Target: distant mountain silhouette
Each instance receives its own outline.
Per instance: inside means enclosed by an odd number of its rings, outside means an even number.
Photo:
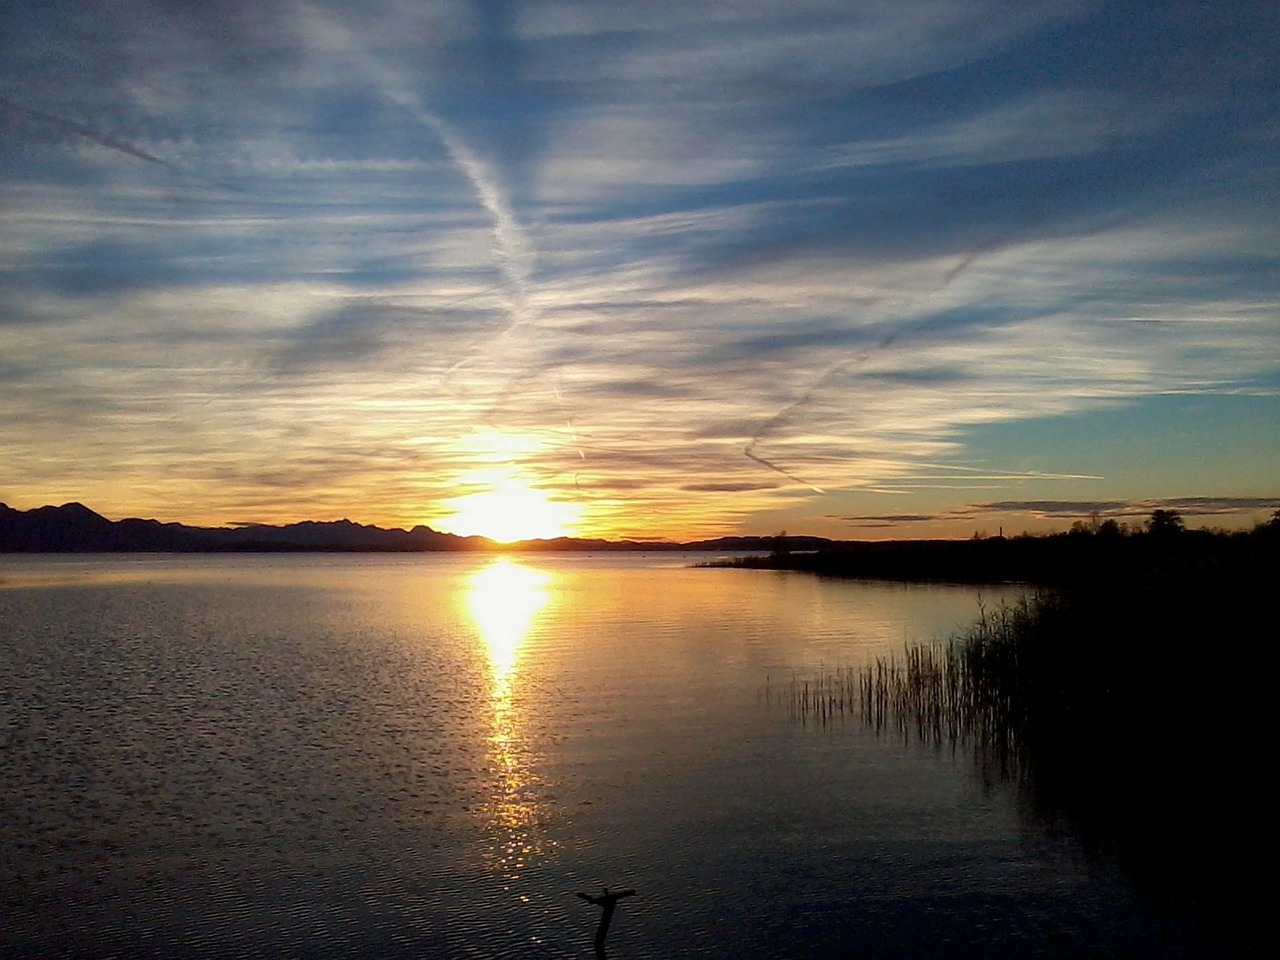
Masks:
[[[503,545],[482,537],[461,537],[418,525],[407,531],[359,524],[346,519],[326,522],[306,521],[280,526],[257,524],[223,528],[206,528],[134,518],[111,521],[78,502],[19,511],[0,503],[0,552],[18,553],[117,552],[277,552],[300,551],[333,552],[405,552],[503,550],[524,551],[683,550],[734,551],[767,550],[777,546],[775,537],[726,537],[688,543],[624,541],[571,538],[527,541]],[[833,542],[820,537],[788,537],[788,547],[793,550],[815,550]]]
[[[361,525],[345,520],[330,522],[309,521],[282,526],[250,525],[226,528],[207,528],[133,518],[112,522],[82,504],[73,502],[59,506],[47,506],[20,512],[0,503],[0,552],[158,552],[249,551],[409,551],[486,549],[494,544],[480,537],[460,537],[419,526],[409,531]]]

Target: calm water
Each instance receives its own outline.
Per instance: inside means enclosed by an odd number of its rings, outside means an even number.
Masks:
[[[597,910],[573,896],[605,885],[638,889],[620,905],[609,936],[610,957],[1209,957],[1194,927],[1130,896],[1120,876],[1021,814],[1014,787],[982,780],[969,757],[878,739],[854,721],[824,729],[798,725],[763,694],[792,679],[949,634],[978,614],[978,590],[847,583],[762,571],[689,569],[683,555],[522,557],[402,556],[0,558],[0,953],[7,956],[362,957],[588,957]]]

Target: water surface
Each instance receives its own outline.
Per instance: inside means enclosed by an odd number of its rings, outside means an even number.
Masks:
[[[988,588],[853,584],[769,571],[689,569],[689,556],[609,554],[497,558],[474,556],[0,557],[0,719],[4,740],[0,810],[0,952],[10,956],[589,957],[595,910],[573,895],[608,885],[639,890],[620,905],[609,939],[611,957],[1195,957],[1212,955],[1193,924],[1133,898],[1118,873],[1083,858],[1070,836],[1044,829],[1022,814],[1014,788],[978,774],[970,757],[877,738],[853,720],[824,727],[794,723],[766,692],[825,668],[851,667],[919,640],[942,639],[1003,595]]]

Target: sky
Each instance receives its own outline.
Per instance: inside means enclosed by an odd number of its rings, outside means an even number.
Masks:
[[[1280,3],[1251,0],[707,0],[297,0],[10,0],[0,8],[0,500],[19,509],[78,500],[114,519],[138,516],[212,525],[334,519],[512,538],[559,535],[678,539],[784,531],[849,539],[1057,530],[1094,515],[1136,522],[1156,508],[1178,509],[1189,526],[1248,527],[1280,507]]]

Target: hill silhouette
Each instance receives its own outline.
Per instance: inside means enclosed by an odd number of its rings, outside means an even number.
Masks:
[[[347,519],[332,521],[304,521],[280,526],[252,524],[229,527],[202,527],[135,518],[111,521],[78,502],[19,511],[0,503],[0,553],[161,552],[382,552],[493,551],[695,550],[744,551],[771,549],[773,537],[727,537],[690,542],[610,540],[563,537],[504,544],[479,536],[457,536],[420,525],[409,530],[363,525]],[[813,550],[830,545],[832,541],[814,537],[788,537],[790,549]]]
[[[235,551],[409,551],[482,549],[493,545],[482,537],[459,537],[419,525],[410,530],[386,529],[358,524],[346,519],[329,522],[306,521],[282,526],[253,525],[219,528],[200,527],[135,518],[111,521],[80,503],[74,502],[58,506],[46,506],[22,512],[0,503],[0,552],[212,552]]]

